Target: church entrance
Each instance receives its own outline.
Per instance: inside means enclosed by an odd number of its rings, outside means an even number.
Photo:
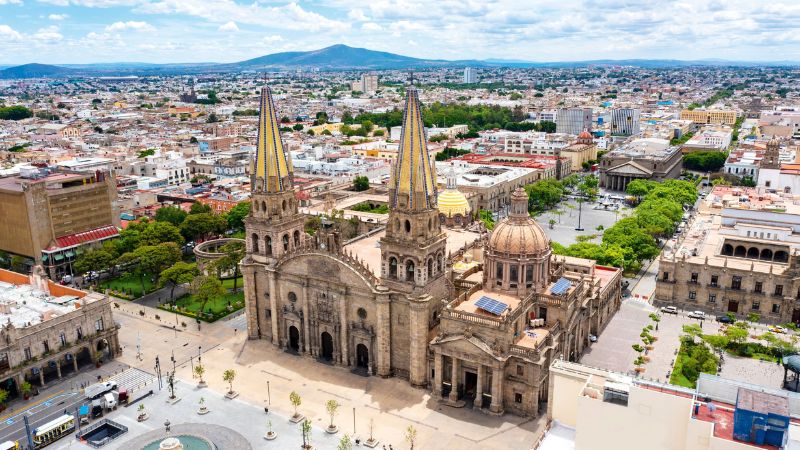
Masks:
[[[356,348],[356,367],[361,368],[367,369],[369,365],[369,355],[367,347],[363,344],[358,344]]]
[[[464,390],[464,394],[466,398],[474,400],[477,393],[477,374],[469,371],[465,371]]]
[[[327,332],[323,332],[321,335],[321,356],[323,360],[330,361],[333,359],[333,340],[331,335]]]
[[[290,326],[289,331],[289,349],[299,353],[300,346],[299,348],[299,339],[300,341],[299,330],[294,326]]]

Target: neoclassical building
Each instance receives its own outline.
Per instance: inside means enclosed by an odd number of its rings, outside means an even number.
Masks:
[[[324,221],[322,228],[313,236],[306,235],[296,199],[291,159],[281,140],[270,88],[262,88],[257,149],[252,172],[252,212],[246,220],[247,254],[241,265],[245,283],[248,337],[265,340],[280,348],[369,375],[398,376],[415,386],[428,388],[454,407],[469,405],[497,414],[507,411],[523,415],[537,415],[539,402],[546,398],[547,367],[554,357],[576,359],[589,343],[589,334],[598,334],[620,305],[620,270],[598,266],[593,261],[553,256],[545,233],[527,214],[527,195],[519,189],[513,194],[513,214],[499,224],[487,242],[484,236],[467,246],[475,249],[486,243],[484,260],[456,276],[451,268],[467,249],[448,250],[448,234],[443,230],[435,168],[428,152],[417,91],[413,86],[408,88],[397,161],[393,165],[388,187],[389,216],[385,230],[373,241],[354,252],[353,244],[344,245],[333,225]],[[490,308],[482,296],[507,307]]]

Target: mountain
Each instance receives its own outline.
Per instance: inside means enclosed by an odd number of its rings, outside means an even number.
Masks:
[[[70,76],[75,74],[73,69],[58,66],[33,63],[6,68],[0,71],[0,79],[40,78],[61,78]]]
[[[267,55],[236,63],[220,65],[223,67],[236,67],[242,69],[252,70],[262,68],[272,69],[314,67],[322,69],[393,69],[417,67],[439,67],[450,66],[465,63],[459,61],[431,60],[415,58],[391,53],[351,47],[339,44],[317,50],[302,52],[284,52]]]

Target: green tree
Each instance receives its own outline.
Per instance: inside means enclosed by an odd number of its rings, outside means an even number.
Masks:
[[[212,112],[207,118],[206,122],[209,123],[214,123],[219,122],[219,120],[216,114]]]
[[[682,327],[683,332],[692,338],[693,343],[697,337],[702,337],[702,328],[697,324],[689,324]]]
[[[155,220],[161,222],[168,222],[176,226],[180,226],[184,219],[187,217],[188,213],[178,207],[172,206],[165,206],[156,210],[155,216]]]
[[[9,392],[3,389],[0,389],[0,406],[1,406],[7,401],[9,394]]]
[[[200,275],[194,278],[190,286],[190,290],[196,300],[201,304],[200,309],[201,313],[205,311],[205,307],[208,302],[224,295],[226,291],[217,277]]]
[[[81,274],[93,271],[100,271],[110,267],[114,264],[115,256],[103,248],[96,248],[85,252],[79,255],[74,264],[74,271]]]
[[[486,229],[490,231],[495,227],[495,221],[492,212],[488,210],[481,209],[479,212],[479,219],[483,222]]]
[[[683,157],[683,164],[685,169],[696,170],[704,172],[715,172],[721,169],[724,165],[728,155],[725,152],[713,151],[711,152],[696,152],[685,154]]]
[[[555,206],[561,199],[564,193],[564,188],[561,183],[554,179],[547,179],[538,181],[525,187],[529,197],[529,210],[532,212],[540,212]]]
[[[350,435],[344,434],[340,440],[338,446],[337,445],[337,450],[352,450],[353,446],[352,442],[349,436]]]
[[[229,229],[238,230],[244,230],[244,220],[249,214],[251,206],[250,201],[243,201],[238,203],[225,214],[225,216],[227,223]]]
[[[301,404],[302,401],[301,397],[296,391],[292,391],[289,396],[290,402],[294,408],[294,413],[293,417],[298,417],[298,408]]]
[[[26,119],[32,117],[33,115],[32,111],[26,107],[17,105],[17,106],[0,107],[0,120],[12,120],[14,121]]]
[[[626,189],[626,193],[632,196],[639,198],[646,196],[655,186],[654,182],[647,180],[639,179],[635,179],[628,183]]]
[[[304,126],[303,124],[299,123],[294,125],[293,125],[292,129],[295,131],[299,131],[303,130]]]
[[[417,437],[417,430],[411,425],[409,425],[406,430],[404,434],[404,438],[409,444],[410,445],[410,449],[413,450]]]
[[[369,189],[370,185],[368,177],[364,176],[356,176],[353,181],[353,189],[356,191],[364,191]]]
[[[331,399],[326,402],[326,410],[329,415],[330,421],[329,428],[332,429],[334,428],[334,418],[338,411],[341,405],[335,400]]]
[[[177,286],[183,284],[190,283],[198,273],[196,264],[193,264],[180,261],[174,264],[160,273],[158,287],[162,288],[166,286],[170,286],[170,302],[173,302],[174,298],[174,291]]]
[[[730,326],[726,328],[724,335],[731,341],[736,344],[741,344],[745,342],[748,336],[748,332],[747,329],[735,326]]]
[[[224,255],[213,262],[213,265],[219,274],[232,271],[234,283],[232,292],[237,293],[237,283],[239,275],[239,264],[245,255],[246,248],[244,242],[238,241],[230,241],[219,248],[218,252]]]
[[[202,213],[198,214],[190,214],[180,226],[181,233],[186,239],[195,240],[202,238],[206,238],[213,234],[224,232],[227,225],[226,220],[221,216],[210,213]]]
[[[232,385],[236,377],[236,372],[232,369],[228,369],[223,372],[223,381],[229,384],[229,389],[228,394],[233,394],[233,390]]]
[[[164,270],[179,261],[181,257],[181,252],[177,244],[171,242],[167,242],[156,245],[147,245],[136,248],[134,251],[123,254],[118,259],[118,263],[128,267],[132,267],[131,271],[140,281],[142,289],[142,293],[146,293],[146,287],[144,282],[146,275],[159,275]]]
[[[154,221],[148,223],[142,230],[139,236],[139,241],[140,245],[155,245],[166,242],[172,242],[178,245],[182,245],[185,242],[178,227],[169,222],[162,222]]]
[[[212,206],[196,201],[191,205],[189,214],[191,215],[207,213],[212,213]]]

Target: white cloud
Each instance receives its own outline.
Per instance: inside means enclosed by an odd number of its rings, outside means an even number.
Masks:
[[[370,19],[364,14],[363,10],[359,9],[351,9],[348,14],[348,18],[355,21],[359,21],[362,22],[367,21]]]
[[[69,14],[50,14],[48,17],[48,19],[56,21],[60,21],[65,19],[70,16],[67,15]]]
[[[21,40],[23,35],[7,25],[0,24],[0,35],[3,39],[16,40]]]
[[[124,22],[120,21],[112,24],[106,27],[105,30],[109,32],[117,32],[129,30],[140,31],[151,31],[155,29],[152,26],[146,22],[140,21],[130,21]]]
[[[58,6],[68,6],[71,4],[76,6],[80,6],[92,8],[105,8],[123,6],[132,6],[141,2],[143,0],[37,0],[37,1]]]
[[[227,32],[238,32],[239,28],[235,22],[231,21],[230,21],[218,27],[218,31]]]
[[[272,44],[276,43],[281,42],[284,40],[281,36],[277,35],[270,35],[272,36],[267,36],[263,38],[261,42],[264,44]]]
[[[32,35],[32,38],[37,41],[44,43],[51,43],[60,41],[63,39],[63,35],[61,34],[58,26],[47,26],[49,27],[42,28]]]
[[[22,1],[20,0],[0,0],[0,5],[13,4],[22,4]]]
[[[364,30],[369,31],[379,31],[383,30],[383,27],[373,22],[367,22],[363,24],[361,28]]]

